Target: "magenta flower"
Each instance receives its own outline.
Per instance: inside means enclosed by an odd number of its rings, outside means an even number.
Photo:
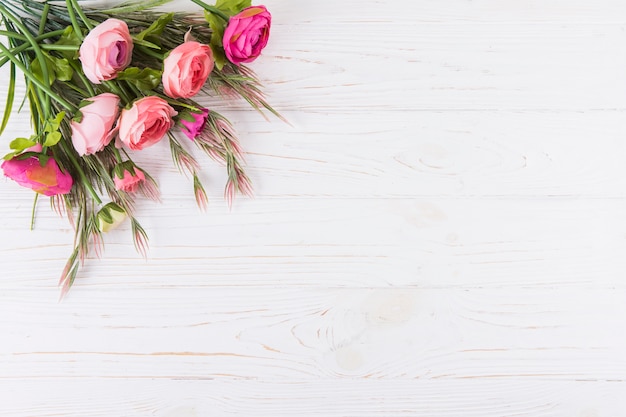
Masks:
[[[186,113],[191,115],[194,119],[194,121],[188,121],[181,118],[180,121],[183,126],[182,131],[189,139],[194,140],[203,130],[206,125],[207,120],[209,112],[209,110],[205,108],[201,108],[202,112],[198,113],[192,112]]]
[[[227,57],[229,61],[237,65],[254,61],[260,54],[267,44],[270,32],[271,22],[271,15],[264,6],[253,6],[244,9],[236,15],[231,17],[227,26],[224,32],[223,41],[223,46]]]
[[[20,157],[15,157],[2,163],[1,167],[4,171],[4,175],[15,181],[20,185],[31,189],[38,193],[50,196],[69,193],[73,184],[73,178],[66,172],[62,172],[57,163],[51,156],[42,167],[38,156],[33,156],[23,159],[17,159]],[[41,151],[41,144],[28,150],[36,152]]]

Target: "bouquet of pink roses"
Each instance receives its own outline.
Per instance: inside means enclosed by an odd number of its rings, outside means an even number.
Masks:
[[[61,214],[66,214],[75,227],[74,249],[61,276],[62,296],[69,290],[84,259],[92,247],[98,255],[103,248],[103,234],[129,218],[136,249],[145,256],[148,236],[133,214],[135,198],[139,193],[153,200],[159,200],[158,186],[154,179],[132,159],[133,153],[167,139],[175,165],[193,178],[193,189],[198,206],[204,209],[208,197],[198,176],[200,165],[186,148],[190,145],[196,146],[227,168],[225,196],[230,205],[236,193],[251,195],[251,184],[243,169],[241,149],[230,122],[214,110],[203,107],[194,99],[198,94],[215,95],[228,99],[242,97],[258,111],[267,110],[280,117],[264,100],[259,83],[252,72],[243,65],[256,59],[267,44],[272,17],[264,6],[252,6],[249,0],[218,0],[214,6],[199,0],[190,0],[204,9],[204,17],[183,13],[157,13],[154,8],[170,0],[155,0],[126,3],[106,10],[81,7],[78,0],[55,2],[32,0],[2,0],[0,12],[7,44],[0,43],[0,66],[10,65],[9,87],[0,133],[6,128],[15,102],[16,70],[23,72],[34,133],[29,138],[14,138],[1,166],[5,176],[35,191],[35,204],[40,193],[50,197],[52,207]]]

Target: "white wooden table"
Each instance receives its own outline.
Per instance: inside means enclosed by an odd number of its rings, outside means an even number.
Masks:
[[[248,153],[248,169],[256,187],[256,199],[239,199],[231,212],[221,197],[225,178],[222,170],[207,160],[205,173],[211,200],[207,214],[195,209],[190,180],[176,174],[165,145],[146,150],[140,157],[162,185],[163,204],[140,203],[138,213],[150,235],[151,249],[147,263],[134,252],[127,225],[109,235],[103,260],[90,259],[67,299],[58,304],[57,278],[71,249],[72,229],[43,203],[39,205],[35,232],[28,231],[32,193],[6,180],[0,186],[0,416],[154,416],[158,417],[253,416],[613,417],[626,415],[626,6],[623,0],[546,0],[290,1],[266,0],[275,18],[270,46],[253,67],[265,83],[270,100],[293,124],[269,123],[239,102],[219,109],[232,118]],[[1,140],[5,150],[11,138],[28,131],[28,116],[21,113]]]

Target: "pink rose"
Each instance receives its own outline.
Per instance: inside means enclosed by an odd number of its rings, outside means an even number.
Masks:
[[[81,122],[71,121],[72,137],[72,142],[77,153],[82,156],[92,154],[101,151],[104,147],[108,145],[117,132],[113,127],[118,117],[120,100],[118,96],[110,93],[105,93],[86,99],[92,103],[81,108],[82,118]]]
[[[254,61],[260,54],[262,50],[266,45],[269,37],[271,22],[271,15],[264,6],[253,6],[245,9],[238,14],[230,18],[228,25],[225,30],[223,38],[223,45],[227,58],[233,63],[237,65]]]
[[[38,193],[50,196],[61,194],[68,194],[72,188],[73,180],[69,173],[61,171],[56,161],[51,156],[42,168],[39,158],[35,155],[24,159],[13,158],[4,162],[1,166],[6,176],[12,179],[22,186],[32,189]],[[38,145],[27,150],[27,151],[40,152],[42,149],[41,145]]]
[[[205,83],[214,66],[213,54],[209,46],[193,41],[189,41],[183,43],[172,50],[164,61],[162,80],[165,94],[173,98],[189,98],[197,94]]]
[[[154,96],[148,96],[135,101],[130,109],[123,109],[118,121],[119,133],[119,137],[123,144],[133,150],[141,150],[155,144],[161,140],[174,124],[173,118],[177,113],[164,99]]]
[[[134,193],[142,182],[145,181],[145,175],[140,169],[135,167],[133,170],[135,175],[128,170],[124,169],[122,178],[118,177],[117,172],[114,176],[114,180],[115,188],[122,191],[129,193]]]
[[[207,108],[202,108],[200,113],[189,112],[188,114],[195,119],[192,121],[188,121],[181,118],[180,122],[183,126],[182,131],[189,139],[194,140],[203,130],[206,124],[209,111]]]
[[[103,81],[114,79],[117,75],[117,73],[125,68],[130,64],[132,56],[133,44],[127,24],[121,20],[111,18],[106,20],[91,30],[84,39],[79,51],[79,58],[82,64],[83,71],[89,80],[95,84],[99,84]]]

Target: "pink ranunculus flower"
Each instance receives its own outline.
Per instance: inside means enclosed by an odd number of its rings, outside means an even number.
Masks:
[[[262,50],[266,45],[269,37],[271,24],[271,15],[264,6],[253,6],[245,9],[236,15],[231,17],[223,35],[223,46],[228,60],[237,65],[254,61],[260,54]]]
[[[42,168],[39,157],[33,156],[23,159],[18,159],[15,157],[2,163],[1,167],[5,175],[15,181],[20,185],[31,189],[38,193],[50,196],[69,193],[73,184],[73,178],[66,172],[62,172],[57,163],[51,156]],[[28,149],[26,151],[41,152],[42,148],[40,144]]]
[[[173,98],[189,98],[197,94],[205,83],[214,66],[214,61],[212,51],[210,47],[195,41],[187,41],[178,46],[171,51],[164,61],[162,80],[165,94]]]
[[[121,20],[110,18],[101,23],[90,31],[84,39],[79,50],[79,58],[82,64],[83,71],[89,80],[95,84],[99,84],[103,81],[110,80],[116,78],[118,72],[124,69],[130,64],[132,56],[133,44],[132,40],[127,24]]]
[[[202,113],[188,112],[194,119],[194,121],[188,121],[181,118],[180,122],[183,126],[182,131],[189,139],[194,140],[203,130],[206,125],[207,119],[209,112],[208,108],[201,108]]]
[[[118,177],[117,172],[114,176],[114,180],[115,188],[128,193],[132,193],[136,192],[139,187],[141,183],[145,181],[145,176],[141,169],[135,167],[133,170],[134,174],[130,171],[126,169],[124,169],[122,178]]]
[[[92,103],[81,108],[82,118],[81,122],[71,121],[72,141],[75,149],[80,156],[89,155],[101,151],[104,147],[108,145],[117,132],[114,128],[119,112],[119,108],[120,98],[112,93],[105,93],[86,99]]]
[[[135,101],[130,109],[123,109],[118,121],[119,134],[119,138],[124,145],[133,150],[141,150],[154,144],[160,141],[171,128],[174,124],[173,117],[178,113],[164,99],[154,96],[148,96]]]

